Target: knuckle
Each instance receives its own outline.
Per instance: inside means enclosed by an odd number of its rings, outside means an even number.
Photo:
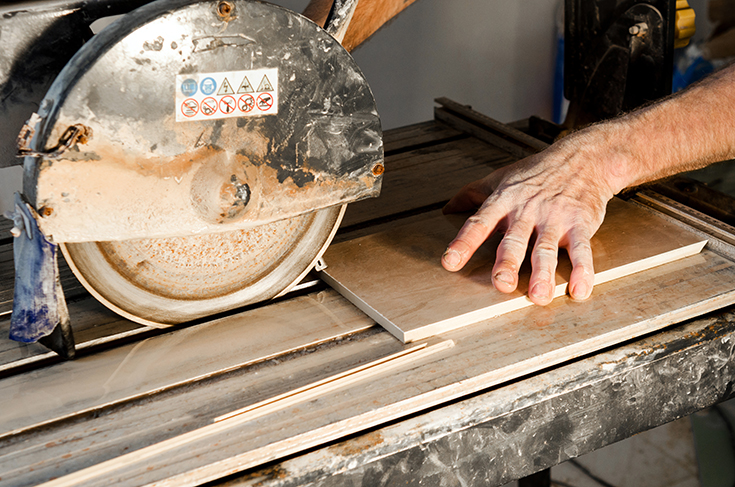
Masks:
[[[488,221],[479,212],[467,218],[467,222],[470,226],[479,227],[488,231],[490,230]]]
[[[524,251],[528,244],[528,238],[524,236],[517,233],[506,233],[502,240],[502,244],[506,249],[520,250]]]
[[[589,240],[579,240],[574,242],[570,246],[570,250],[574,252],[589,254],[593,252]]]
[[[576,241],[572,243],[572,250],[575,250],[588,251],[592,252],[592,245],[590,245],[590,243],[589,239],[584,239],[580,240],[576,240]]]
[[[540,257],[556,256],[558,253],[558,246],[552,242],[538,241],[534,249],[534,253]]]
[[[497,261],[494,267],[497,270],[501,270],[499,269],[510,271],[514,273],[518,272],[520,265],[518,261],[514,259],[506,257]]]

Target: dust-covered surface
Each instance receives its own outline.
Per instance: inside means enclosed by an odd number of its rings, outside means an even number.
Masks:
[[[350,55],[333,39],[309,21],[285,9],[258,3],[234,2],[234,13],[227,19],[219,18],[209,4],[189,5],[152,20],[153,6],[127,16],[95,36],[64,69],[42,104],[34,145],[36,150],[52,148],[68,126],[82,123],[92,134],[87,142],[76,144],[57,158],[28,158],[24,190],[36,207],[45,209],[41,228],[58,242],[93,241],[200,234],[250,227],[379,194],[384,150],[380,122],[369,87]],[[177,122],[177,76],[261,68],[277,70],[278,114]],[[201,49],[202,39],[209,39],[208,49]],[[234,36],[247,42],[224,42]],[[133,22],[151,21],[138,28]],[[234,80],[228,90],[238,90]]]

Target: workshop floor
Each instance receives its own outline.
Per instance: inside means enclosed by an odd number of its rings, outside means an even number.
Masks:
[[[732,487],[735,483],[735,454],[733,432],[735,421],[735,399],[681,419],[640,434],[551,468],[552,487]],[[514,482],[504,487],[516,487],[518,483]]]

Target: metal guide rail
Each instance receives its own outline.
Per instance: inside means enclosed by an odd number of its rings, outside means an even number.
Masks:
[[[596,288],[594,300],[570,305],[566,298],[415,344],[403,345],[315,277],[306,280],[303,288],[279,299],[167,330],[145,328],[115,316],[70,282],[65,283],[79,352],[77,360],[66,362],[38,347],[0,341],[0,485],[198,485],[209,482],[231,485],[352,485],[359,482],[381,485],[436,485],[461,478],[466,485],[501,485],[731,397],[735,361],[731,353],[735,332],[735,316],[727,309],[695,318],[735,300],[735,269],[732,234],[727,226],[706,222],[716,233],[694,267],[689,261],[667,264],[646,275],[634,275]],[[453,116],[477,124],[481,117],[465,107],[446,102],[442,119],[385,133],[386,169],[382,197],[350,205],[337,241],[423,218],[427,211],[436,210],[463,185],[518,157],[450,125]],[[12,288],[11,244],[3,239],[0,254],[0,328],[7,329]],[[615,336],[616,330],[652,324],[665,329],[636,339],[598,340],[603,327]],[[698,222],[698,215],[649,193],[637,200],[659,211],[661,204]],[[678,294],[694,296],[668,309],[667,299]],[[636,312],[632,325],[621,316],[621,305]],[[529,140],[521,136],[520,150],[529,151]],[[501,137],[507,142],[515,132],[509,127]],[[575,322],[572,332],[558,324]]]

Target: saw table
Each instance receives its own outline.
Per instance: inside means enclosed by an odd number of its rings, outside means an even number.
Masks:
[[[709,237],[703,253],[595,287],[593,299],[577,304],[562,296],[546,307],[526,308],[424,341],[404,345],[312,274],[284,297],[162,330],[134,323],[109,312],[80,286],[62,262],[61,274],[77,345],[77,360],[65,361],[41,346],[7,341],[13,280],[11,237],[2,237],[0,252],[0,485],[279,485],[501,485],[733,397],[735,314],[726,306],[735,300],[735,238],[729,226],[649,190],[633,196],[632,201]],[[349,205],[335,242],[342,242],[419,219],[442,206],[462,185],[537,149],[538,140],[448,101],[437,112],[437,120],[385,132],[385,171],[382,196]],[[615,333],[624,328],[636,339]]]

